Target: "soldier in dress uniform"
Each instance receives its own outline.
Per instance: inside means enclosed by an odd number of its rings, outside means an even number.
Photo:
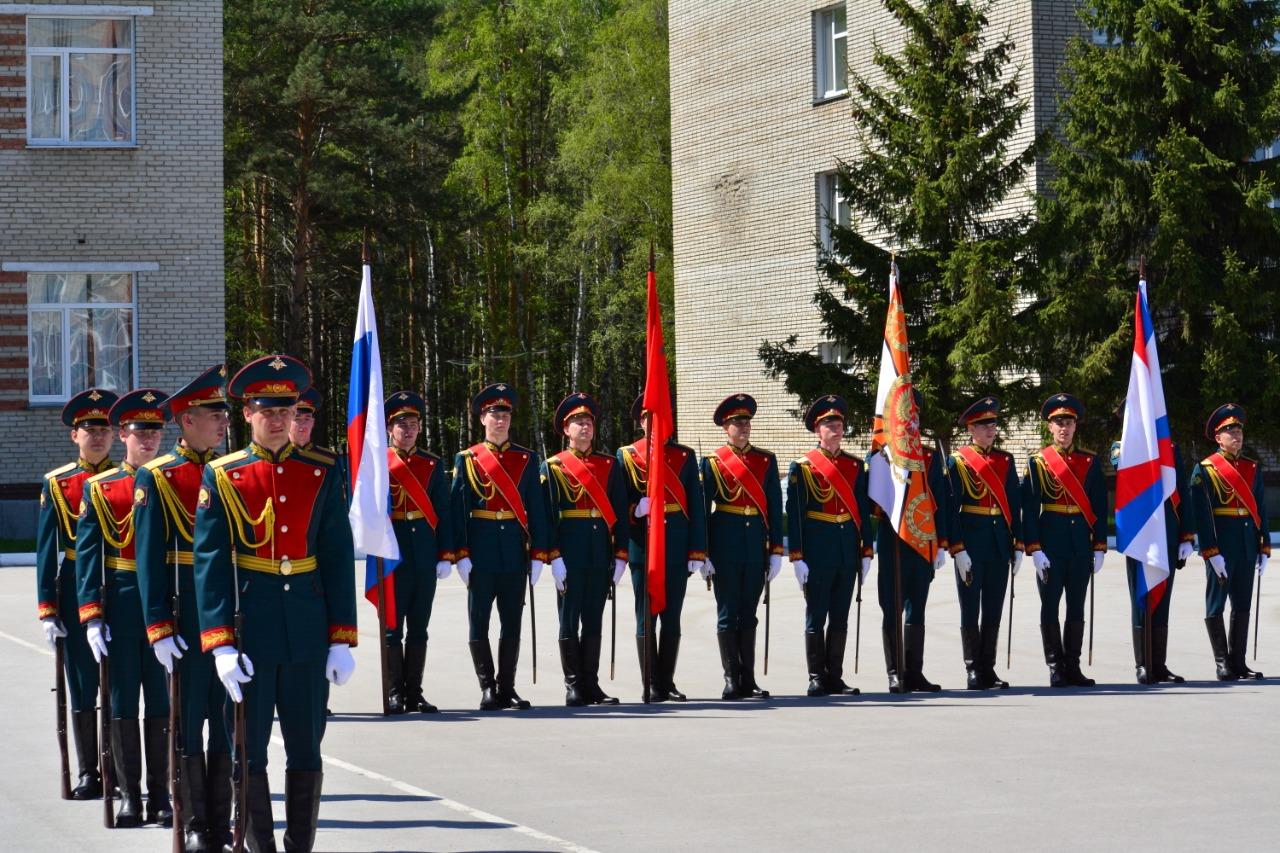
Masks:
[[[406,390],[391,394],[384,403],[390,439],[388,453],[391,496],[389,510],[401,557],[392,576],[395,621],[387,626],[389,685],[388,708],[394,714],[410,712],[435,713],[439,709],[423,697],[423,686],[429,623],[438,580],[448,578],[454,558],[451,544],[453,533],[448,479],[441,458],[416,446],[425,414],[425,402],[419,394]]]
[[[713,414],[713,422],[725,430],[726,443],[701,461],[701,470],[707,519],[708,556],[702,572],[713,579],[717,608],[717,636],[725,681],[722,699],[768,698],[769,694],[758,686],[754,674],[759,601],[765,586],[780,572],[783,549],[783,515],[779,468],[775,454],[750,444],[751,421],[758,407],[754,398],[741,392],[723,400]]]
[[[64,641],[64,665],[71,709],[71,730],[77,754],[78,774],[72,789],[73,800],[94,799],[102,795],[97,734],[96,695],[99,687],[98,669],[78,615],[78,593],[76,575],[76,525],[87,479],[115,467],[108,457],[114,436],[107,415],[118,397],[107,389],[91,388],[74,395],[62,409],[61,419],[70,429],[70,439],[78,447],[78,460],[45,473],[40,496],[36,564],[38,612],[48,645],[55,650],[58,638]]]
[[[1207,563],[1206,623],[1219,681],[1264,677],[1246,665],[1246,650],[1255,569],[1260,578],[1271,552],[1268,521],[1261,463],[1243,455],[1245,412],[1239,404],[1229,403],[1218,407],[1206,422],[1205,436],[1217,443],[1219,450],[1202,460],[1192,472],[1190,490],[1194,505],[1200,553]],[[1224,624],[1224,612],[1229,599],[1232,611],[1229,634]]]
[[[134,506],[147,498],[135,491],[135,472],[155,457],[162,439],[166,416],[161,406],[167,395],[155,389],[138,389],[121,396],[109,411],[109,420],[125,447],[125,458],[121,465],[86,481],[77,531],[77,577],[81,620],[96,661],[109,657],[112,752],[121,799],[116,827],[138,827],[144,822],[172,826],[172,812],[168,789],[168,728],[169,700],[163,669],[150,649],[137,573]],[[147,795],[145,819],[141,799],[143,751],[146,757]],[[144,733],[141,742],[138,724],[140,691],[145,697]]]
[[[619,449],[617,455],[626,475],[629,526],[628,557],[636,600],[637,627],[636,632],[637,648],[643,680],[646,656],[650,663],[648,684],[642,686],[646,701],[684,701],[687,697],[673,684],[681,633],[681,614],[689,576],[701,570],[706,559],[706,527],[702,486],[698,473],[697,457],[693,450],[669,438],[662,455],[667,466],[666,500],[662,509],[665,521],[665,609],[646,619],[646,589],[648,520],[651,514],[647,490],[648,438],[643,438]],[[633,420],[644,424],[648,415],[640,395],[633,403],[631,413]],[[654,623],[656,634],[646,634],[646,625]]]
[[[599,684],[604,606],[610,592],[626,569],[627,545],[627,498],[622,466],[614,456],[593,450],[594,428],[600,411],[597,402],[589,395],[579,391],[566,397],[558,406],[553,420],[556,431],[565,437],[570,447],[544,461],[542,475],[546,485],[553,551],[551,569],[558,593],[559,646],[566,687],[566,706],[574,707],[589,704],[617,704],[617,699],[605,694]]]
[[[267,750],[274,719],[278,714],[286,756],[285,787],[285,850],[311,851],[314,840],[323,778],[320,746],[324,731],[329,682],[344,685],[355,670],[350,648],[357,643],[352,537],[340,480],[332,456],[298,448],[288,438],[298,394],[312,383],[308,368],[290,356],[269,355],[247,364],[230,380],[229,393],[244,401],[243,415],[251,432],[247,448],[216,459],[206,465],[197,502],[194,539],[195,583],[201,631],[201,651],[213,653],[215,669],[233,702],[244,702],[246,767],[247,841],[252,851],[275,851],[271,797],[267,775]]]
[[[540,461],[536,453],[509,441],[512,413],[518,397],[514,388],[502,382],[483,388],[472,400],[472,410],[484,427],[485,439],[456,455],[451,495],[455,530],[454,545],[459,575],[468,588],[471,655],[481,689],[480,710],[528,709],[531,704],[517,695],[514,685],[520,650],[523,607],[526,583],[532,589],[539,579],[551,547],[544,493],[540,483]],[[496,679],[488,625],[496,601],[501,626]]]
[[[1079,664],[1084,634],[1084,608],[1090,576],[1101,569],[1107,548],[1108,522],[1107,495],[1100,461],[1093,452],[1081,449],[1075,443],[1075,429],[1085,407],[1074,395],[1062,393],[1048,398],[1041,407],[1041,417],[1047,422],[1052,442],[1030,457],[1022,484],[1023,530],[1026,552],[1030,554],[1036,569],[1041,603],[1041,628],[1043,647],[1052,687],[1091,686],[1096,682],[1082,673]],[[1059,603],[1066,593],[1066,617],[1064,627],[1059,626]]]
[[[200,651],[200,633],[193,574],[193,528],[200,485],[206,465],[215,458],[227,432],[226,371],[222,364],[209,368],[161,404],[163,411],[179,426],[180,436],[172,450],[141,466],[135,474],[133,516],[138,583],[143,604],[147,638],[158,661],[171,676],[179,678],[178,748],[186,851],[216,851],[231,840],[231,754],[224,713],[227,695],[214,670],[212,657]],[[210,724],[207,752],[203,734],[206,721]],[[176,602],[178,613],[177,624],[173,617]]]
[[[936,555],[932,563],[913,548],[904,543],[878,507],[877,548],[879,556],[878,591],[883,617],[882,625],[889,689],[895,692],[935,692],[941,689],[940,685],[929,682],[922,672],[925,631],[925,610],[930,586],[937,570],[944,564],[948,546],[949,504],[949,488],[941,455],[922,447],[926,487],[932,500],[936,535]],[[895,560],[901,576],[901,597],[903,633],[903,663],[906,672],[898,673],[897,595],[895,588]],[[912,393],[917,411],[923,406],[921,394],[913,388]]]
[[[961,611],[961,638],[969,690],[1008,688],[1008,683],[996,675],[995,664],[1004,599],[1011,571],[1015,577],[1025,551],[1021,537],[1021,499],[1014,455],[994,447],[999,425],[1000,400],[988,395],[973,402],[961,415],[958,421],[970,434],[970,443],[953,451],[948,461],[951,497],[950,548],[953,559]]]
[[[805,427],[817,436],[819,445],[791,464],[788,477],[787,519],[790,560],[805,597],[805,647],[809,678],[808,697],[830,695],[857,695],[860,691],[844,683],[842,678],[850,609],[856,583],[865,582],[873,552],[871,513],[865,462],[842,449],[848,405],[841,395],[826,395],[810,405],[804,417]]]
[[[322,403],[321,393],[313,386],[309,388],[299,395],[295,411],[295,417],[290,427],[289,433],[290,441],[298,448],[334,457],[334,463],[341,476],[344,497],[350,504],[350,486],[347,471],[347,455],[337,453],[334,449],[314,442],[312,437],[316,421],[316,415]]]

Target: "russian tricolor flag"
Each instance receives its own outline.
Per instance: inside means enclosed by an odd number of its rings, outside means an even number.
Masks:
[[[384,557],[384,580],[385,624],[395,624],[393,570],[401,557],[389,516],[389,474],[381,362],[372,294],[370,265],[366,262],[363,266],[357,318],[354,337],[348,400],[348,422],[347,433],[351,490],[349,516],[356,552],[366,555],[365,597],[376,605],[378,601],[376,557]]]
[[[1138,595],[1147,597],[1147,606],[1154,609],[1163,595],[1171,564],[1166,528],[1164,502],[1176,494],[1176,472],[1155,337],[1148,304],[1146,280],[1141,280],[1135,302],[1135,329],[1134,348],[1124,416],[1118,467],[1116,509],[1117,549],[1141,563],[1143,570],[1137,574]]]

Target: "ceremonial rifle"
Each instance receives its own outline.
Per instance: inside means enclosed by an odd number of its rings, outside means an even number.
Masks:
[[[380,678],[382,698],[382,711],[385,717],[390,714],[389,695],[389,668],[388,659],[389,653],[388,649],[385,592],[385,571],[383,557],[375,557],[378,598],[377,608],[378,612],[380,663]]]
[[[114,799],[112,793],[116,785],[114,775],[113,754],[110,735],[110,697],[109,666],[107,654],[103,654],[99,664],[99,696],[100,714],[99,721],[100,757],[100,772],[103,788],[103,814],[104,826],[109,829],[115,829]],[[105,543],[100,548],[102,562],[100,600],[101,621],[105,635],[109,631],[107,617],[107,585],[108,581],[105,551]]]
[[[173,831],[172,835],[173,853],[181,853],[185,850],[184,833],[184,805],[181,792],[180,743],[180,734],[181,715],[180,711],[181,693],[177,659],[171,659],[172,671],[169,675],[169,760]],[[171,601],[171,615],[175,637],[179,637],[181,629],[180,577],[175,536],[174,564],[173,575],[174,589]]]
[[[67,706],[66,687],[64,677],[64,658],[65,652],[64,639],[58,636],[55,640],[55,685],[53,689],[56,697],[56,733],[60,756],[60,779],[61,799],[72,800],[67,733]],[[55,582],[56,601],[61,602],[61,579],[59,576]]]
[[[233,776],[233,823],[232,846],[233,853],[244,853],[247,824],[247,765],[245,697],[242,691],[241,702],[233,702],[233,753],[235,761],[235,772]],[[229,530],[234,599],[234,611],[233,624],[238,667],[248,675],[244,667],[242,643],[243,630],[235,530]]]

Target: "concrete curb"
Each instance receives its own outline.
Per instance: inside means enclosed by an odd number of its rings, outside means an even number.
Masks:
[[[34,566],[36,562],[36,557],[35,553],[0,553],[0,567],[25,567]]]

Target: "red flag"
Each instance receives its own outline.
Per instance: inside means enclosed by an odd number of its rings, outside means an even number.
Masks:
[[[650,504],[647,546],[647,579],[650,614],[656,614],[665,609],[665,572],[666,558],[665,521],[665,483],[667,467],[664,460],[665,446],[674,429],[660,308],[658,298],[656,277],[651,263],[647,278],[647,312],[646,377],[643,407],[650,415],[647,448],[650,458],[647,462],[647,494]]]

